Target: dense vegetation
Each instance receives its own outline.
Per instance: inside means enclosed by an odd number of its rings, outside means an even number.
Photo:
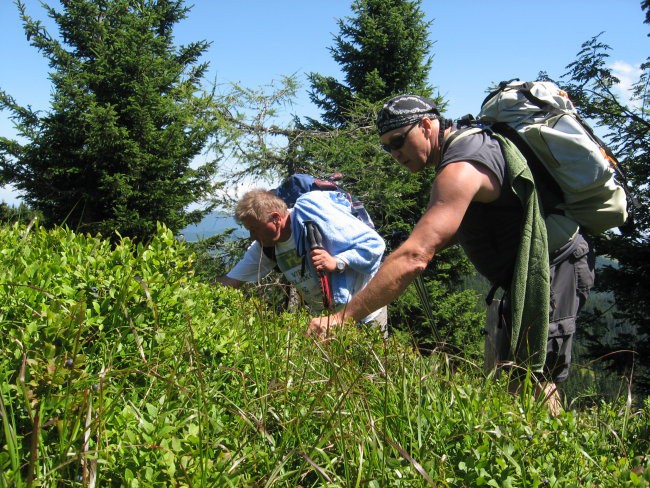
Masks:
[[[252,295],[204,284],[195,277],[193,258],[187,247],[162,226],[147,246],[125,238],[112,248],[108,242],[60,228],[48,231],[33,225],[0,228],[0,265],[4,271],[0,291],[0,486],[376,486],[650,486],[650,404],[599,403],[587,409],[568,411],[554,418],[526,392],[515,398],[505,392],[504,380],[484,376],[479,366],[445,354],[420,355],[396,340],[383,341],[374,330],[346,329],[329,342],[319,343],[305,336],[306,317],[299,314],[275,315]]]
[[[281,88],[273,92],[237,86],[225,93],[204,86],[205,65],[199,60],[209,42],[198,41],[182,47],[173,45],[173,29],[189,12],[183,0],[137,3],[121,0],[63,2],[56,8],[44,6],[60,32],[57,38],[46,31],[42,22],[29,16],[22,1],[15,0],[27,40],[50,61],[52,82],[52,109],[42,114],[17,105],[9,93],[0,90],[0,109],[10,111],[21,141],[0,136],[0,183],[13,182],[31,206],[22,216],[37,212],[47,226],[66,224],[83,231],[148,239],[159,220],[175,232],[209,210],[216,186],[215,171],[235,186],[237,175],[259,176],[260,186],[269,186],[265,178],[300,171],[323,175],[342,170],[347,188],[363,198],[390,250],[400,243],[424,211],[433,174],[431,170],[405,179],[403,170],[378,148],[373,119],[384,98],[409,91],[431,96],[434,90],[428,81],[433,58],[430,27],[419,0],[352,0],[350,17],[340,19],[330,52],[341,67],[342,79],[310,72],[310,98],[321,110],[321,120],[294,118],[291,123],[277,125],[277,118],[295,98],[298,88],[294,78],[286,77]],[[648,167],[648,62],[642,63],[631,101],[622,100],[615,90],[618,81],[608,64],[608,47],[598,36],[586,43],[559,82],[570,94],[583,114],[606,132],[629,175],[639,204],[635,211],[636,227],[629,233],[597,240],[597,253],[612,258],[617,265],[602,269],[596,285],[615,299],[615,309],[594,309],[587,328],[579,328],[593,358],[606,358],[613,371],[635,378],[634,391],[646,395],[650,389],[648,323]],[[479,354],[481,313],[474,309],[480,296],[461,285],[472,271],[461,250],[453,248],[438,256],[423,276],[429,300],[437,305],[429,312],[411,290],[392,304],[391,320],[430,347],[430,316],[448,343],[474,358]],[[206,147],[216,159],[196,168],[189,164]],[[224,153],[238,162],[236,175],[227,174]],[[640,7],[649,21],[650,1],[642,0]],[[187,205],[204,199],[203,209]]]

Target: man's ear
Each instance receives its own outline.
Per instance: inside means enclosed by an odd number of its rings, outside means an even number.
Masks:
[[[433,129],[435,124],[437,123],[439,127],[439,122],[435,119],[424,117],[421,122],[423,128],[424,128],[426,137],[429,138]]]

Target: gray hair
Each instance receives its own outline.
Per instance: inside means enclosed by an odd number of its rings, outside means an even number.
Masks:
[[[253,218],[261,222],[266,221],[271,213],[276,212],[283,216],[287,211],[287,206],[285,202],[275,194],[273,190],[257,189],[253,189],[243,195],[237,204],[235,211],[235,219],[241,223],[243,219]]]

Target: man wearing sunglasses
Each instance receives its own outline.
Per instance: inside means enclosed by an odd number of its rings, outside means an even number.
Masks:
[[[386,259],[376,275],[364,289],[354,296],[345,309],[331,316],[312,319],[307,333],[319,336],[328,336],[332,328],[387,304],[397,298],[439,252],[451,244],[460,243],[477,270],[493,284],[490,300],[497,289],[505,290],[501,314],[509,319],[505,324],[510,334],[505,344],[516,366],[529,367],[540,380],[536,393],[549,395],[549,408],[556,412],[560,406],[555,385],[568,377],[576,315],[586,299],[593,282],[593,254],[588,243],[580,233],[570,233],[554,238],[552,247],[546,236],[541,241],[534,226],[546,226],[537,203],[535,186],[524,181],[506,165],[505,148],[490,131],[474,131],[445,146],[455,129],[452,122],[442,117],[433,101],[417,95],[400,95],[387,101],[378,115],[377,124],[382,148],[412,173],[435,167],[437,173],[431,189],[428,208],[406,241]],[[520,328],[513,328],[511,319],[517,315]],[[538,311],[531,321],[525,321]]]

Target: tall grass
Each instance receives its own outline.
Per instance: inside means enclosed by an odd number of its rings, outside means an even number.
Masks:
[[[0,229],[0,263],[4,272],[0,285],[0,486],[123,486],[260,487],[511,486],[648,486],[650,478],[648,455],[650,404],[631,407],[625,402],[606,403],[554,417],[526,391],[516,398],[506,393],[505,379],[484,378],[480,368],[460,358],[434,352],[424,358],[396,339],[383,340],[376,330],[347,328],[325,343],[304,336],[308,317],[300,314],[274,314],[263,302],[229,289],[201,284],[193,275],[193,257],[163,226],[148,246],[124,240],[114,248],[104,241],[63,230],[17,227]]]

